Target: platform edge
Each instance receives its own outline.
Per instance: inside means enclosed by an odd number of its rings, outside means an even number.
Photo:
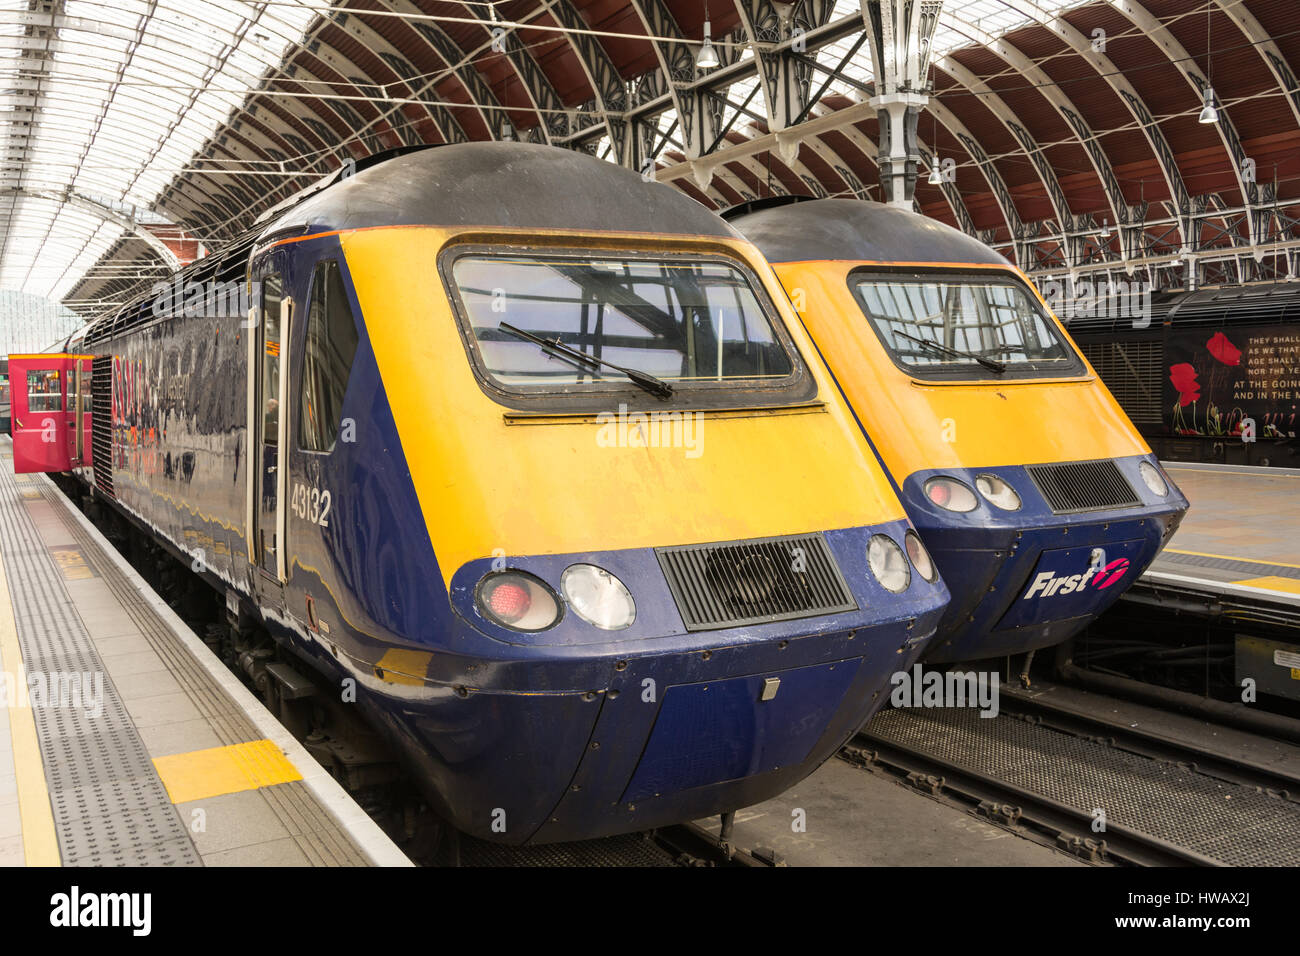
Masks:
[[[265,708],[259,700],[238,680],[175,612],[148,584],[84,514],[59,492],[61,503],[92,537],[99,547],[142,595],[195,660],[240,706],[259,732],[282,749],[302,775],[302,781],[338,826],[353,839],[361,853],[374,866],[415,866],[388,836],[351,798],[343,788]],[[39,478],[60,491],[46,475],[40,473]]]

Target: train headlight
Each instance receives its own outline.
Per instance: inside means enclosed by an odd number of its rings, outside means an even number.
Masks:
[[[553,626],[560,618],[560,605],[550,589],[539,579],[519,571],[507,571],[487,574],[478,584],[475,599],[480,613],[493,622],[508,628],[521,631],[541,631]]]
[[[900,593],[906,589],[910,583],[910,567],[902,549],[889,535],[877,534],[870,539],[868,550],[868,560],[871,571],[881,585],[891,592]]]
[[[925,483],[925,495],[932,503],[946,510],[957,512],[971,512],[977,507],[978,502],[974,493],[968,486],[957,480],[946,477],[935,477]]]
[[[915,531],[910,530],[905,533],[905,545],[908,556],[920,575],[929,583],[935,583],[938,578],[937,568],[920,538]]]
[[[1168,485],[1158,469],[1149,462],[1144,460],[1139,463],[1139,472],[1146,486],[1155,494],[1162,497],[1168,495]]]
[[[1021,509],[1022,502],[1019,496],[1012,486],[996,475],[987,474],[976,477],[976,487],[982,496],[1001,510],[1013,511]]]
[[[627,628],[634,622],[636,614],[635,603],[629,591],[618,578],[601,568],[588,564],[575,564],[566,569],[561,578],[561,591],[571,607],[578,616],[592,625],[605,630],[619,630]]]

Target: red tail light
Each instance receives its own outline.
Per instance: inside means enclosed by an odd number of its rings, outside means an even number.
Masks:
[[[971,512],[979,505],[974,491],[961,482],[951,477],[941,476],[928,480],[923,491],[932,503],[946,510],[956,512]]]
[[[531,607],[531,598],[526,588],[519,584],[507,580],[493,586],[485,598],[485,602],[494,616],[506,623],[515,623],[523,618]]]
[[[547,629],[557,623],[562,615],[560,602],[547,585],[533,575],[521,571],[510,570],[501,572],[490,572],[480,581],[475,598],[478,609],[483,616],[496,624],[520,631],[538,631]]]

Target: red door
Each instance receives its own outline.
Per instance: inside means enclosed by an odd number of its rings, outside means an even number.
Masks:
[[[80,397],[77,390],[77,372],[84,356],[42,353],[31,355],[10,355],[10,373],[14,467],[16,473],[69,471],[75,466],[81,428]]]

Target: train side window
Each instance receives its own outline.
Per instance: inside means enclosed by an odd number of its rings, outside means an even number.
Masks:
[[[278,445],[280,355],[281,351],[281,310],[283,291],[280,277],[270,274],[263,282],[262,305],[264,349],[262,384],[263,421],[262,442],[267,445]]]
[[[344,398],[358,341],[357,330],[339,265],[332,259],[318,264],[314,273],[307,319],[299,423],[300,447],[306,451],[331,451],[338,436]]]
[[[33,412],[54,412],[63,410],[63,402],[59,372],[55,370],[29,370],[27,374],[28,390],[28,411]]]

